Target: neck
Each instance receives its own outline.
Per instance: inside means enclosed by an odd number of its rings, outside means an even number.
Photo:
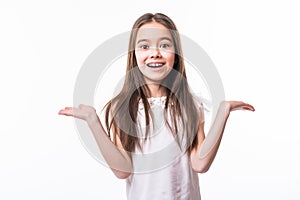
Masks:
[[[161,97],[166,95],[166,92],[164,87],[158,84],[152,83],[151,84],[147,84],[148,87],[150,91],[150,97]]]

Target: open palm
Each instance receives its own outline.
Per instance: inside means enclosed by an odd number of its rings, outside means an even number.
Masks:
[[[71,116],[77,118],[87,121],[93,120],[97,119],[96,109],[91,106],[86,105],[82,104],[81,104],[77,107],[66,107],[58,112],[59,115]]]

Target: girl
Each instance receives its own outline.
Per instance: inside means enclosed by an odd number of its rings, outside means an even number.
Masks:
[[[216,116],[207,136],[204,132],[204,122],[203,105],[200,99],[191,94],[187,81],[179,34],[173,21],[165,15],[160,13],[153,14],[147,13],[137,19],[133,26],[130,37],[125,81],[122,89],[118,95],[108,102],[104,109],[106,130],[104,129],[95,109],[90,106],[81,104],[77,107],[67,107],[59,111],[60,115],[72,116],[86,121],[105,160],[115,175],[121,179],[126,179],[127,187],[127,196],[128,200],[164,199],[197,200],[201,199],[197,173],[204,173],[209,169],[217,153],[222,137],[226,122],[232,110],[246,110],[255,111],[252,105],[238,101],[224,101],[220,103]]]

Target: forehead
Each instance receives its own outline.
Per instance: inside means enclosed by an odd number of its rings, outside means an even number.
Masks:
[[[151,22],[151,23],[144,24],[144,25],[140,27],[137,33],[137,39],[147,39],[152,40],[159,39],[163,37],[167,37],[171,39],[172,39],[172,37],[170,31],[170,30],[163,25],[159,23],[155,22]]]

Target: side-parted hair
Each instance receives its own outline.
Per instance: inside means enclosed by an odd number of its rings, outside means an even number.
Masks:
[[[197,144],[197,137],[195,137],[197,133],[199,124],[199,110],[190,91],[187,80],[180,38],[178,31],[173,21],[167,16],[161,13],[152,14],[146,13],[137,19],[134,24],[131,31],[128,49],[127,64],[125,79],[124,84],[119,94],[109,101],[104,108],[105,112],[105,124],[110,138],[116,143],[116,136],[118,135],[125,150],[129,152],[133,152],[136,146],[142,149],[138,133],[138,128],[139,124],[137,118],[139,102],[144,103],[145,121],[147,126],[146,131],[146,139],[149,131],[149,126],[151,115],[150,105],[147,98],[150,97],[150,91],[141,72],[139,71],[135,55],[135,48],[138,29],[145,24],[152,22],[157,22],[169,29],[174,43],[175,53],[175,59],[173,69],[161,82],[161,86],[165,88],[167,96],[164,111],[164,115],[167,126],[173,134],[178,143],[180,139],[178,133],[179,129],[183,131],[187,146],[184,148],[190,152]]]

